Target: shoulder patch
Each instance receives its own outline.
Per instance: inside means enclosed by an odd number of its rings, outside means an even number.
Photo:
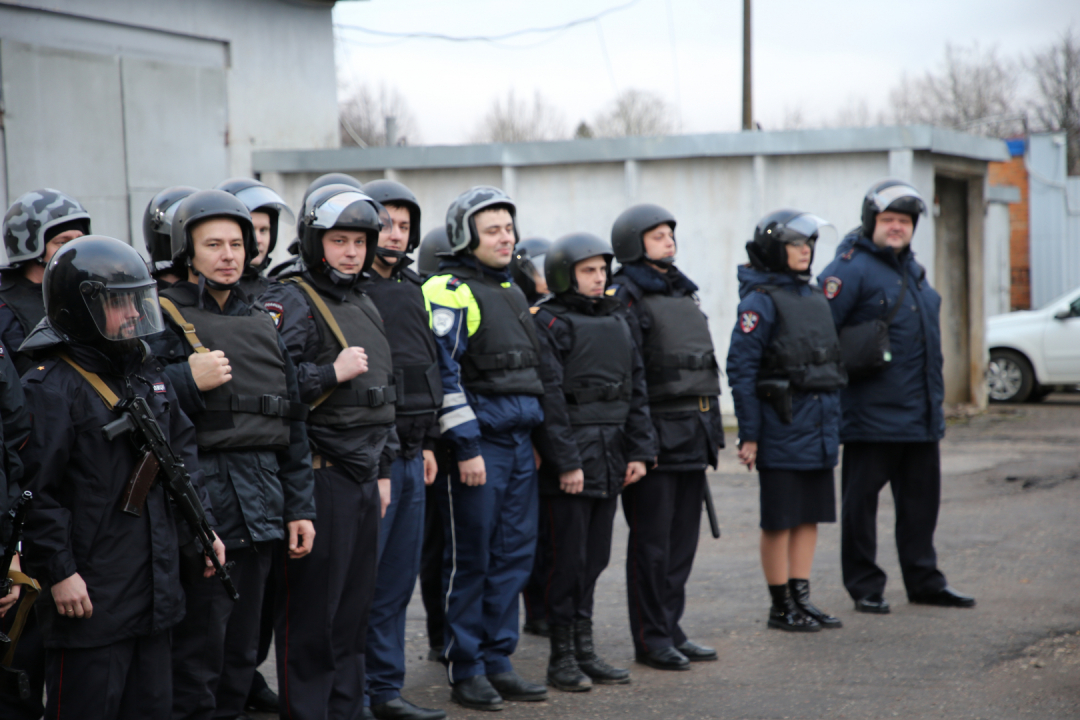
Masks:
[[[453,311],[447,308],[440,307],[433,310],[432,315],[432,328],[436,336],[443,337],[447,335],[453,327],[455,320],[455,315]]]
[[[616,294],[617,290],[617,286],[613,286],[606,289],[604,294],[608,296],[613,296]]]
[[[4,357],[5,351],[4,352],[4,348],[1,344],[0,347],[0,358]]]
[[[265,308],[272,318],[277,329],[281,329],[284,309],[282,303],[275,301],[264,301],[263,304]]]
[[[456,277],[452,277],[447,281],[446,288],[449,290],[455,290],[464,283],[462,280]]]
[[[758,325],[760,321],[760,315],[754,311],[744,311],[739,318],[739,328],[746,334],[751,333]]]
[[[153,391],[158,394],[162,394],[166,393],[166,386],[165,382],[154,382],[153,385]]]
[[[826,298],[830,300],[834,299],[840,292],[842,287],[842,280],[834,276],[831,276],[825,279],[822,290]]]
[[[856,252],[856,249],[853,245],[847,252],[843,253],[840,257],[846,261],[850,261]]]

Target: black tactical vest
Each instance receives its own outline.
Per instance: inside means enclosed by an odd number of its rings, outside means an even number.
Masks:
[[[506,286],[478,271],[455,267],[450,273],[467,284],[474,296],[480,311],[481,321],[479,328],[469,339],[461,364],[463,386],[470,391],[479,394],[512,394],[543,395],[544,389],[537,368],[539,364],[539,346],[528,304],[523,292],[515,285]]]
[[[813,287],[811,295],[805,296],[774,286],[763,286],[756,289],[769,295],[777,310],[777,320],[772,339],[765,353],[761,373],[762,377],[787,377],[795,389],[806,391],[835,391],[847,385],[847,376],[840,361],[840,346],[829,304],[821,290]]]
[[[208,350],[222,350],[232,369],[232,380],[216,388],[202,393],[206,409],[191,418],[196,430],[198,449],[206,451],[288,447],[290,440],[290,418],[303,416],[304,407],[289,401],[284,362],[273,320],[258,306],[248,315],[225,315],[199,308],[186,288],[170,287],[160,294],[174,303],[186,322],[193,326],[196,337]],[[163,315],[172,319],[163,309]]]
[[[720,392],[717,361],[706,318],[691,295],[677,296],[647,293],[640,300],[651,320],[650,331],[645,335],[643,352],[650,402],[654,403],[689,397],[716,397]]]
[[[17,271],[3,272],[3,281],[0,287],[0,301],[7,305],[23,329],[24,337],[28,337],[36,326],[46,316],[41,285],[29,281]],[[17,352],[19,348],[7,348],[21,374],[33,364],[32,359],[24,359]]]
[[[629,414],[632,391],[632,380],[634,344],[629,328],[624,318],[615,314],[593,316],[573,311],[555,302],[549,302],[540,306],[571,326],[572,348],[564,363],[564,390],[569,418],[572,425],[612,424],[623,426]]]
[[[350,347],[362,347],[367,355],[368,368],[367,372],[338,385],[330,395],[309,414],[308,422],[314,425],[342,428],[391,423],[395,420],[396,389],[393,383],[393,369],[391,352],[381,317],[372,299],[358,289],[351,290],[344,301],[320,291],[315,283],[305,280],[319,295],[328,308]],[[315,361],[317,365],[331,365],[343,349],[319,310],[304,291],[300,290],[318,327],[321,342]]]
[[[392,320],[385,324],[385,332],[391,349],[397,398],[396,411],[399,416],[428,413],[438,410],[442,404],[443,396],[442,383],[435,342],[418,276],[406,269],[388,279],[375,275],[363,287],[382,315]]]

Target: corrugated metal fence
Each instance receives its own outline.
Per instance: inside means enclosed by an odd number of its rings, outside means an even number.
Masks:
[[[1029,225],[1030,233],[1031,281],[1031,299],[1033,308],[1042,307],[1057,297],[1080,286],[1080,177],[1068,177],[1064,132],[1031,135],[1026,159],[1030,180]]]

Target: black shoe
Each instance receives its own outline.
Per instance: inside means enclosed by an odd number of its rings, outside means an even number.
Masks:
[[[506,700],[532,702],[543,701],[547,699],[547,691],[545,686],[529,682],[520,677],[516,672],[510,671],[486,676],[493,688]]]
[[[427,658],[428,661],[437,662],[443,662],[443,657],[442,657],[444,648],[441,646],[437,647],[430,647],[428,651]]]
[[[552,625],[550,641],[551,648],[549,662],[547,670],[547,683],[558,690],[569,692],[582,692],[591,690],[592,683],[589,677],[583,673],[576,660],[573,635],[573,627],[568,625]]]
[[[842,622],[837,618],[826,613],[814,605],[809,598],[810,594],[809,581],[805,579],[789,579],[788,583],[791,595],[796,607],[805,615],[814,619],[825,629],[834,629],[842,627]]]
[[[250,695],[247,700],[245,710],[269,713],[277,713],[279,710],[279,698],[270,688],[264,686]]]
[[[370,710],[376,720],[441,720],[447,717],[447,713],[440,709],[427,709],[419,707],[399,696],[399,697],[384,703],[372,705]]]
[[[597,684],[627,684],[631,682],[629,669],[613,667],[596,654],[593,641],[592,624],[591,619],[577,619],[573,625],[574,637],[574,653],[579,668]]]
[[[690,660],[674,647],[669,646],[661,649],[648,651],[636,654],[635,659],[638,663],[644,664],[656,669],[663,670],[681,671],[690,669]]]
[[[710,647],[701,645],[688,639],[683,643],[675,648],[686,657],[690,662],[705,662],[718,660],[718,654],[716,650]]]
[[[533,635],[546,638],[550,636],[550,627],[547,621],[542,619],[527,620],[523,626],[523,632]]]
[[[498,711],[503,709],[503,699],[489,681],[485,675],[478,675],[460,681],[452,685],[451,700],[467,708],[479,710]]]
[[[376,720],[370,706],[364,706],[362,712],[362,720]]]
[[[908,598],[910,603],[933,605],[937,606],[970,608],[976,606],[976,601],[974,597],[962,594],[947,586],[936,592],[908,595]]]
[[[767,623],[767,627],[793,632],[816,632],[821,630],[821,625],[813,618],[803,614],[796,606],[792,598],[788,584],[778,585],[768,585],[772,601]]]
[[[881,594],[874,594],[866,597],[855,600],[855,610],[862,613],[875,614],[889,614],[891,611],[889,604]]]

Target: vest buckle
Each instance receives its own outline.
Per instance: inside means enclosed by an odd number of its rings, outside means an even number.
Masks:
[[[506,369],[521,369],[524,365],[523,353],[520,351],[510,351],[506,353],[507,361]]]
[[[274,416],[281,416],[284,414],[282,405],[283,398],[268,394],[261,396],[260,403],[261,405],[260,410],[263,415]]]
[[[699,410],[702,412],[708,412],[711,408],[711,398],[706,396],[698,396],[698,402]]]
[[[372,387],[367,389],[368,403],[369,407],[380,407],[386,403],[384,387],[381,386],[377,387]]]

